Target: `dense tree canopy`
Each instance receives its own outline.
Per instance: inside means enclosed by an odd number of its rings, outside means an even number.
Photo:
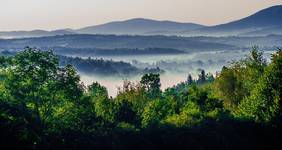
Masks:
[[[223,67],[222,70],[218,76],[216,81],[215,84],[216,91],[219,96],[222,97],[225,102],[226,106],[233,107],[231,108],[236,109],[240,102],[243,98],[250,95],[250,91],[254,88],[254,86],[258,81],[263,74],[266,66],[266,61],[263,57],[263,53],[257,50],[257,48],[254,48],[250,53],[248,57],[239,61],[232,62],[229,67]]]
[[[184,147],[196,149],[238,149],[265,146],[271,143],[278,144],[281,137],[282,95],[282,53],[279,49],[272,57],[271,62],[267,63],[263,57],[262,52],[254,49],[247,58],[232,63],[228,66],[222,68],[221,72],[214,78],[212,74],[201,71],[198,79],[193,80],[191,74],[186,81],[162,91],[160,81],[160,75],[152,73],[143,75],[140,82],[134,83],[126,80],[115,98],[109,97],[107,89],[96,82],[87,87],[82,84],[76,70],[70,65],[61,66],[57,57],[50,51],[41,51],[37,49],[27,48],[14,56],[6,57],[0,57],[0,114],[1,144],[12,147],[18,144],[28,149],[82,149],[86,148],[109,149],[138,149],[153,148],[157,146],[163,146],[174,147],[180,144]],[[269,137],[270,141],[260,142]],[[250,145],[245,147],[240,146]]]

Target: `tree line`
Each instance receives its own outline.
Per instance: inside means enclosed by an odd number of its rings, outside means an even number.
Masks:
[[[95,75],[105,77],[110,77],[108,76],[115,77],[131,77],[136,76],[141,74],[152,73],[157,73],[161,74],[165,72],[164,70],[158,67],[152,67],[138,68],[131,64],[123,61],[118,61],[108,60],[101,58],[93,58],[89,57],[84,59],[85,58],[75,57],[71,57],[59,55],[55,56],[58,57],[59,62],[59,66],[62,66],[71,65],[75,68],[77,72],[84,74],[91,75]],[[1,55],[9,57],[14,56],[18,53],[17,52],[4,50],[0,54]],[[28,49],[29,47],[25,48]]]
[[[162,91],[160,80],[160,74],[149,73],[144,75],[138,83],[125,81],[115,98],[109,97],[106,88],[96,82],[89,86],[83,85],[75,68],[71,65],[60,66],[58,57],[50,51],[44,51],[28,48],[12,57],[0,57],[0,116],[1,144],[11,148],[19,145],[27,149],[138,149],[173,148],[178,147],[196,149],[233,149],[268,148],[279,145],[281,139],[282,65],[282,51],[278,50],[272,55],[271,62],[267,62],[263,57],[263,53],[254,48],[247,57],[239,61],[232,62],[229,66],[224,66],[221,71],[215,77],[202,70],[197,79],[193,79],[191,75],[187,76],[187,81]]]

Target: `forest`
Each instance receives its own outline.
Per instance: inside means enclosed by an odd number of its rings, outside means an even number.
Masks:
[[[153,66],[147,67],[136,67],[129,63],[122,61],[104,60],[106,59],[100,58],[96,58],[94,59],[90,57],[84,58],[86,59],[79,57],[71,57],[60,55],[56,55],[57,58],[58,56],[59,66],[61,66],[72,65],[76,70],[77,72],[89,75],[94,75],[104,77],[131,77],[147,73],[157,73],[161,74],[166,72],[158,67]],[[17,52],[4,50],[5,51],[0,52],[0,55],[4,56],[9,57],[13,56],[17,54]],[[24,48],[29,50],[29,47]]]
[[[181,54],[186,53],[180,50],[169,48],[148,48],[142,49],[134,48],[128,49],[130,48],[109,49],[89,48],[84,49],[76,48],[56,47],[52,47],[53,52],[60,55],[66,55],[85,56],[119,56],[142,55],[150,55],[159,54],[157,55],[164,54]]]
[[[196,79],[187,73],[187,81],[161,91],[160,74],[156,73],[150,73],[144,74],[139,82],[133,82],[125,80],[116,97],[109,97],[106,88],[96,82],[88,86],[82,84],[78,73],[73,65],[66,63],[60,65],[58,56],[51,51],[43,51],[32,48],[27,48],[13,56],[0,56],[0,145],[11,149],[20,146],[24,149],[135,149],[174,149],[178,147],[182,149],[197,149],[201,150],[212,149],[271,149],[275,147],[281,147],[282,129],[282,50],[278,49],[272,56],[269,62],[263,56],[263,51],[253,48],[246,57],[238,61],[234,61],[224,67],[215,76],[202,70]]]
[[[126,76],[135,75],[141,72],[142,72],[142,70],[135,67],[128,63],[121,61],[118,62],[110,60],[104,60],[103,58],[97,59],[93,59],[89,57],[87,59],[83,59],[78,57],[73,57],[59,56],[59,62],[60,66],[71,65],[76,68],[79,72],[87,74],[94,75],[93,74],[101,76]]]

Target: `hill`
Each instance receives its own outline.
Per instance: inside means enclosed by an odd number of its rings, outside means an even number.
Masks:
[[[121,34],[136,35],[136,34],[140,35],[167,34],[185,30],[192,30],[204,27],[205,26],[197,24],[191,23],[181,23],[169,21],[160,21],[148,19],[138,18],[134,18],[136,19],[129,19],[131,20],[112,22],[100,25],[87,27],[75,31],[79,32],[77,33],[90,34],[116,34],[120,35]]]
[[[275,6],[268,8],[264,9],[252,15],[242,19],[228,23],[209,27],[206,27],[192,31],[187,31],[186,34],[191,35],[208,35],[212,36],[212,35],[216,36],[229,35],[249,35],[246,33],[253,33],[258,31],[265,34],[259,34],[261,35],[265,35],[272,34],[278,31],[281,33],[282,31],[281,27],[282,25],[282,5],[277,5],[279,6]]]
[[[277,5],[262,10],[247,17],[234,21],[228,23],[211,26],[206,26],[194,23],[182,23],[171,21],[161,21],[149,19],[140,18],[136,18],[123,21],[116,21],[94,26],[85,27],[77,30],[71,29],[66,29],[50,31],[41,30],[25,31],[20,31],[0,32],[0,38],[13,38],[34,37],[53,36],[57,35],[72,34],[100,34],[113,35],[111,34],[120,35],[166,35],[199,36],[266,36],[272,34],[282,34],[282,5]]]
[[[90,49],[94,48],[105,49],[134,49],[139,48],[137,49],[156,48],[164,48],[177,49],[182,51],[205,50],[220,50],[233,49],[237,47],[231,45],[211,42],[200,41],[196,38],[181,37],[171,36],[129,36],[123,35],[119,36],[115,35],[88,35],[84,34],[80,35],[76,34],[74,35],[63,35],[47,37],[30,38],[16,39],[4,39],[0,40],[0,49],[21,49],[27,46],[33,47],[44,48],[51,48],[56,47],[71,48]]]
[[[34,30],[30,31],[8,31],[0,32],[0,38],[10,39],[11,38],[20,38],[35,37],[52,36],[58,35],[73,34],[75,33],[70,30],[55,30],[51,31],[39,30]]]

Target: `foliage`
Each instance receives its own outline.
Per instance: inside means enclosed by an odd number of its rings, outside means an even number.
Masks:
[[[79,71],[83,73],[89,74],[93,74],[107,76],[111,75],[112,76],[124,76],[135,75],[141,72],[143,72],[142,71],[128,63],[121,61],[118,62],[110,60],[98,59],[93,59],[89,57],[87,59],[83,59],[78,57],[72,58],[73,57],[60,56],[60,65],[63,66],[68,65],[68,64],[72,65]]]
[[[148,103],[146,107],[145,106],[144,111],[142,114],[142,127],[148,127],[158,125],[163,118],[164,120],[167,116],[175,113],[175,104],[173,100],[173,99],[164,100],[156,99],[158,100],[154,100]]]
[[[281,115],[281,111],[282,89],[282,84],[281,86],[282,80],[281,81],[282,73],[282,50],[278,50],[272,57],[272,62],[266,67],[264,75],[260,78],[258,83],[254,85],[254,89],[251,91],[251,95],[242,101],[242,102],[239,106],[238,115],[241,117],[245,117],[250,119],[254,119],[255,121],[264,122],[269,122]]]
[[[95,97],[93,98],[102,97],[108,98],[108,93],[106,88],[101,85],[97,82],[93,83],[92,85],[88,86],[88,93],[90,97]]]
[[[160,74],[156,74],[150,73],[151,74],[146,74],[142,77],[140,82],[143,88],[147,91],[150,98],[154,99],[160,96],[161,92],[160,87],[161,87],[160,78]]]
[[[258,51],[256,47],[254,47],[249,56],[246,58],[236,62],[230,63],[232,64],[228,67],[223,67],[221,71],[216,79],[215,84],[215,92],[216,90],[218,96],[223,98],[225,105],[231,109],[236,109],[239,104],[245,97],[250,95],[250,91],[252,90],[254,86],[253,85],[257,83],[259,79],[262,75],[266,66],[266,62],[264,58],[263,57],[263,53]]]
[[[0,57],[0,129],[1,133],[0,140],[1,144],[12,146],[20,144],[27,149],[86,149],[90,147],[97,149],[143,149],[161,145],[174,147],[180,144],[186,148],[209,149],[243,149],[242,145],[249,145],[249,148],[272,145],[274,140],[279,143],[282,133],[281,129],[282,109],[281,103],[282,93],[282,53],[279,49],[272,57],[271,62],[267,64],[263,58],[262,53],[254,49],[247,58],[233,63],[228,67],[223,67],[222,71],[214,78],[212,74],[201,71],[197,80],[193,80],[191,74],[186,81],[167,89],[163,93],[160,87],[160,75],[152,73],[144,75],[140,82],[134,83],[126,80],[115,98],[110,97],[105,87],[96,82],[86,87],[80,82],[80,78],[74,67],[68,64],[60,67],[58,58],[50,51],[43,51],[31,48],[27,48],[14,56]],[[269,141],[265,142],[265,138],[269,138]]]

